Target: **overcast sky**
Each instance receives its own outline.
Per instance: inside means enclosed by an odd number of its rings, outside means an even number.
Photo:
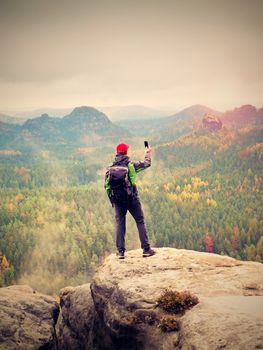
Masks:
[[[129,105],[139,104],[153,107],[168,106],[176,110],[197,103],[203,104],[219,110],[224,110],[250,102],[258,107],[263,107],[263,0],[82,0],[0,0],[0,111],[33,109],[44,107],[72,107],[82,105],[98,106]]]

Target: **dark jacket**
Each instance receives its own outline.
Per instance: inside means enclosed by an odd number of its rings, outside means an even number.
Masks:
[[[136,177],[138,172],[142,171],[151,166],[151,157],[150,153],[146,153],[145,156],[144,161],[135,162],[131,162],[129,157],[127,155],[119,154],[116,155],[114,161],[112,165],[127,166],[128,168],[129,179],[131,183],[133,189],[132,193],[137,196],[138,194],[137,188],[136,185]],[[105,184],[104,186],[109,196],[110,191],[110,187],[107,176],[107,172],[106,174],[105,180]]]

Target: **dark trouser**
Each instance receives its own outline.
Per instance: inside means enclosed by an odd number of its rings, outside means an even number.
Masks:
[[[148,239],[147,231],[145,226],[144,217],[141,205],[139,198],[130,198],[127,203],[114,203],[115,212],[116,226],[116,244],[118,251],[125,250],[125,242],[126,220],[126,216],[128,210],[135,220],[138,230],[142,249],[148,250],[150,247]]]

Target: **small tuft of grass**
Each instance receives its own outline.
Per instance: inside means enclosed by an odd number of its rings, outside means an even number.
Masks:
[[[176,317],[171,315],[167,315],[169,316],[165,316],[160,319],[160,323],[159,326],[163,332],[167,332],[178,331],[179,329],[179,324]]]
[[[175,291],[170,289],[166,289],[157,300],[157,306],[158,306],[167,312],[173,313],[178,314],[176,313],[181,313],[197,304],[199,301],[197,297],[198,296],[193,295],[188,291],[187,290],[182,292]]]

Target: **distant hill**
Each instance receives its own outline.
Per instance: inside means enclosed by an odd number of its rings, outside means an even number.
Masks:
[[[151,145],[174,141],[180,137],[191,133],[195,130],[199,128],[202,123],[202,119],[207,115],[213,115],[215,119],[219,118],[222,122],[223,126],[225,125],[230,130],[237,130],[242,127],[250,125],[250,127],[262,124],[263,118],[263,108],[257,110],[253,105],[246,105],[224,112],[216,111],[206,106],[198,105],[193,105],[175,114],[168,117],[157,119],[151,121],[147,120],[142,120],[137,122],[131,121],[124,123],[118,123],[123,127],[128,125],[131,132],[145,132],[145,130],[149,132],[147,136],[151,138]]]
[[[12,124],[23,124],[26,120],[27,119],[11,116],[1,113],[0,114],[0,122],[2,122]]]
[[[222,112],[216,111],[212,109],[209,107],[197,104],[184,109],[181,111],[167,118],[167,123],[172,122],[185,121],[197,119],[201,118],[206,114],[211,114],[219,116],[222,115]]]
[[[106,130],[116,129],[113,124],[105,114],[92,107],[81,106],[83,107],[76,107],[71,113],[67,115],[62,118],[62,126],[68,130],[75,131],[81,134],[85,133],[96,132],[99,134],[103,133]]]
[[[228,123],[242,123],[242,124],[246,123],[250,123],[256,120],[258,116],[258,112],[256,108],[254,106],[247,104],[229,111],[226,111],[222,116],[222,118],[223,122]]]
[[[86,106],[78,107],[63,117],[55,118],[45,114],[35,118],[29,119],[22,125],[0,122],[0,149],[5,150],[14,150],[24,152],[39,152],[43,150],[48,150],[63,157],[74,153],[78,148],[82,148],[81,152],[88,152],[96,158],[94,149],[103,149],[108,148],[111,153],[113,145],[120,141],[125,141],[131,144],[141,137],[149,140],[150,144],[154,146],[161,145],[165,148],[173,148],[172,143],[180,138],[189,135],[188,142],[189,155],[192,160],[195,152],[203,151],[202,159],[206,159],[206,149],[210,150],[212,155],[216,148],[218,140],[221,148],[221,137],[229,138],[232,132],[237,132],[239,128],[252,128],[262,123],[263,117],[263,109],[258,110],[250,105],[245,105],[224,113],[216,111],[206,106],[198,105],[193,105],[175,114],[165,117],[152,119],[126,120],[113,122],[102,112],[95,108]],[[202,135],[202,142],[197,131],[202,125],[202,118],[206,115],[212,115],[221,119],[222,123],[222,132],[211,142],[209,135]],[[202,143],[202,148],[198,147],[198,142]],[[214,146],[208,146],[212,142]],[[165,149],[164,155],[168,154]]]
[[[105,114],[92,107],[83,106],[76,108],[69,114],[62,118],[55,118],[44,114],[39,117],[27,120],[22,126],[3,123],[0,124],[0,136],[1,140],[0,145],[1,149],[11,149],[28,152],[33,151],[39,151],[45,149],[57,152],[64,153],[70,152],[73,148],[84,147],[99,146],[100,142],[105,145],[109,143],[114,143],[123,137],[129,137],[129,132],[113,124]]]
[[[53,117],[62,117],[71,112],[72,110],[72,108],[41,108],[30,111],[26,111],[17,113],[13,116],[15,117],[20,119],[20,118],[24,119],[24,120],[37,118],[39,116],[43,114],[47,114]]]
[[[172,115],[160,118],[151,119],[131,120],[126,120],[116,121],[117,125],[127,128],[129,131],[135,135],[150,137],[152,145],[157,143],[168,142],[176,139],[181,136],[186,134],[192,131],[195,126],[197,120],[201,118],[206,114],[214,114],[220,116],[222,113],[214,110],[208,107],[200,105],[193,105],[181,111]]]
[[[181,111],[162,120],[162,128],[153,136],[153,141],[157,143],[164,142],[169,142],[174,140],[178,138],[191,132],[195,129],[199,121],[204,115],[209,114],[213,114],[218,116],[222,114],[222,113],[214,110],[209,107],[197,104],[184,109]]]
[[[126,106],[97,106],[96,108],[104,113],[108,116],[110,120],[117,121],[115,120],[137,119],[141,119],[158,118],[166,115],[170,112],[165,109],[161,110],[139,105],[130,105]],[[72,108],[40,108],[35,110],[16,113],[13,118],[21,118],[25,120],[31,118],[35,118],[43,114],[47,114],[53,117],[62,117],[71,113]]]
[[[168,167],[184,167],[196,165],[211,161],[215,164],[220,160],[228,158],[230,154],[238,159],[238,155],[240,151],[248,148],[254,151],[249,153],[258,152],[263,141],[263,109],[257,110],[252,106],[246,105],[227,112],[218,117],[212,117],[220,123],[220,127],[216,128],[204,127],[204,117],[202,121],[197,122],[193,127],[193,131],[175,140],[157,146],[155,154],[157,158],[161,159]],[[206,115],[211,117],[211,114]]]

